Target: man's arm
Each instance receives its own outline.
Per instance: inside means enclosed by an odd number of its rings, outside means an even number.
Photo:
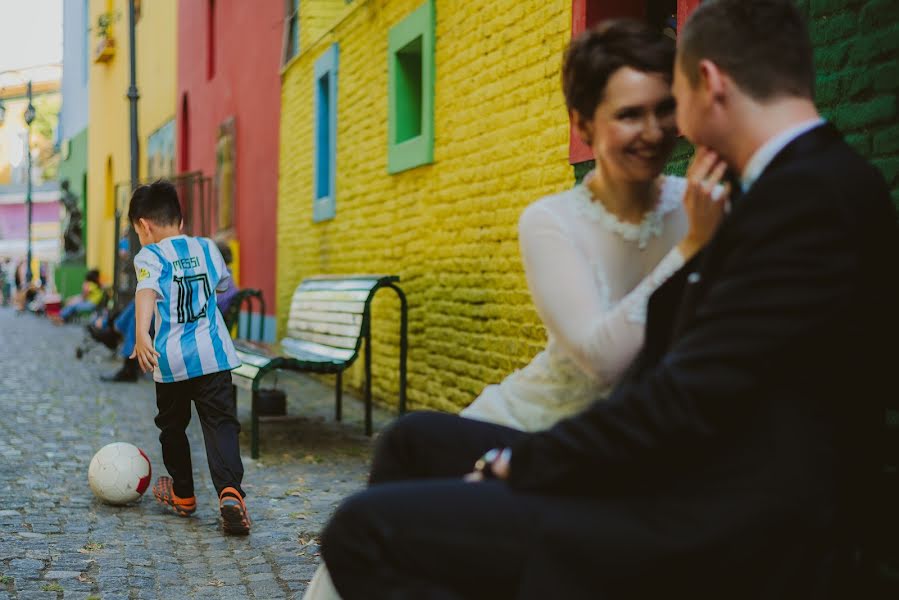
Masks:
[[[580,489],[617,476],[640,477],[641,472],[656,470],[692,450],[700,449],[739,426],[768,389],[812,364],[832,364],[831,346],[824,343],[845,318],[858,256],[833,198],[824,198],[830,191],[806,182],[783,182],[771,176],[742,201],[754,203],[741,219],[725,225],[731,246],[718,271],[723,275],[711,282],[688,328],[656,367],[637,380],[620,385],[608,400],[596,402],[583,413],[563,421],[547,431],[530,435],[513,445],[508,483],[515,488],[534,490]],[[796,350],[809,347],[810,338],[822,339],[814,356]],[[713,243],[710,252],[720,251]]]

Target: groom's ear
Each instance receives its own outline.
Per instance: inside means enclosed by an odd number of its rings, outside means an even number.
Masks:
[[[699,76],[698,81],[699,91],[707,95],[708,100],[718,100],[723,98],[727,84],[727,77],[717,64],[707,59],[699,60],[698,69]]]

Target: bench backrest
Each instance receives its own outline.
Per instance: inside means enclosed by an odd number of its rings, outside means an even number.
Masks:
[[[324,355],[343,361],[353,361],[358,352],[367,326],[371,297],[378,288],[398,280],[396,276],[372,275],[350,277],[328,276],[304,279],[294,292],[289,310],[286,336],[281,345],[288,351],[293,349]]]

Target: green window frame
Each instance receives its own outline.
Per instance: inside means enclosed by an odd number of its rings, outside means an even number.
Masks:
[[[388,173],[394,174],[423,165],[433,163],[434,131],[434,99],[435,67],[434,53],[435,37],[435,13],[434,0],[427,1],[391,28],[388,35]]]

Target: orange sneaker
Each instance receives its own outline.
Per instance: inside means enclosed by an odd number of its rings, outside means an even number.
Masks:
[[[239,535],[247,535],[250,531],[250,520],[245,503],[240,493],[234,487],[225,487],[220,494],[220,508],[223,529],[226,534]]]
[[[172,479],[166,476],[160,476],[152,489],[154,497],[159,503],[172,509],[178,516],[185,517],[191,516],[196,510],[196,500],[195,496],[184,498],[180,498],[174,494]]]

